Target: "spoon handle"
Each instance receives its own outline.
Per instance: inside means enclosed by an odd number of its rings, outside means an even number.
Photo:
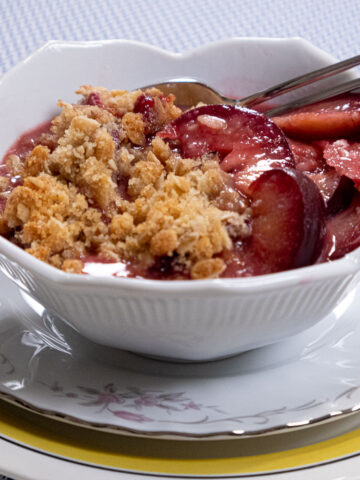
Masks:
[[[281,106],[273,108],[264,112],[267,116],[271,117],[289,112],[303,106],[338,95],[344,93],[360,88],[360,78],[358,78],[335,86],[326,90],[309,95],[285,104]]]
[[[246,107],[254,106],[268,100],[301,87],[305,86],[314,82],[331,76],[342,72],[360,64],[360,54],[351,58],[311,72],[294,78],[278,84],[262,91],[244,98],[237,103]]]

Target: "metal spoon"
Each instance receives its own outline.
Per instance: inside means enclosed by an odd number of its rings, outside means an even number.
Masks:
[[[146,86],[140,88],[143,90],[154,87],[161,89],[165,95],[172,93],[176,96],[177,104],[181,105],[185,107],[190,107],[200,102],[207,104],[223,104],[238,105],[246,107],[253,107],[278,96],[342,72],[360,64],[360,54],[351,58],[288,80],[244,98],[238,99],[229,98],[207,85],[194,79],[186,78],[175,79],[159,83]],[[349,92],[360,87],[360,78],[358,78],[323,90],[313,94],[305,96],[275,108],[270,108],[263,113],[270,117],[285,113],[300,107],[343,93]]]

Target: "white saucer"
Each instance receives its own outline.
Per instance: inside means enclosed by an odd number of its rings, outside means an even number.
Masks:
[[[351,293],[336,309],[333,313],[311,329],[287,341],[217,362],[198,364],[178,364],[163,362],[96,345],[83,338],[60,320],[43,311],[42,307],[18,291],[5,277],[1,276],[0,283],[2,303],[0,309],[0,393],[4,398],[21,402],[35,410],[51,416],[90,426],[124,433],[181,438],[223,438],[238,435],[256,435],[309,425],[360,410],[360,326],[357,321],[360,304],[360,289]]]

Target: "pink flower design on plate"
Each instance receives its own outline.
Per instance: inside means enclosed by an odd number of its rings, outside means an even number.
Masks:
[[[111,403],[123,404],[126,400],[123,395],[116,393],[116,392],[112,384],[109,384],[105,386],[103,391],[99,390],[89,387],[77,386],[83,392],[85,396],[89,396],[90,400],[82,403],[82,405],[86,405],[90,406],[101,405],[106,409]]]
[[[165,411],[168,415],[193,410],[193,411],[212,410],[218,413],[224,413],[215,406],[204,405],[193,401],[192,399],[187,397],[185,392],[173,392],[151,391],[140,388],[136,386],[132,386],[119,390],[114,383],[107,383],[101,388],[77,385],[80,394],[69,391],[65,392],[63,387],[56,380],[50,387],[52,391],[64,397],[71,398],[79,398],[78,405],[85,407],[100,407],[97,413],[106,411],[119,418],[132,422],[142,423],[155,421],[155,419],[142,414],[139,411],[154,407],[159,411]],[[112,410],[116,405],[122,405],[123,410]],[[140,413],[136,413],[130,410],[136,410]],[[203,422],[206,420],[202,419],[199,421]],[[163,419],[160,421],[167,421]]]
[[[98,394],[98,396],[97,400],[99,404],[105,404],[107,405],[111,403],[123,403],[126,401],[118,395],[111,393],[106,392],[102,392]]]
[[[147,406],[155,406],[159,405],[160,402],[161,404],[161,400],[158,395],[155,395],[151,393],[146,393],[135,399],[134,403],[136,407]]]
[[[196,410],[200,410],[202,406],[202,405],[196,403],[192,401],[187,402],[189,403],[183,404],[184,408],[184,410],[188,410],[191,409]]]

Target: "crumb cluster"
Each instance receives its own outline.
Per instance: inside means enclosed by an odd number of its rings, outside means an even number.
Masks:
[[[160,90],[136,91],[107,90],[101,87],[82,86],[77,93],[82,94],[82,100],[74,105],[59,101],[62,112],[52,121],[51,133],[43,136],[39,144],[24,158],[11,154],[6,160],[8,176],[0,176],[0,192],[6,203],[0,221],[1,233],[36,257],[64,271],[76,273],[82,272],[86,257],[91,255],[107,261],[137,261],[146,269],[152,267],[160,257],[170,257],[174,268],[186,273],[193,279],[218,277],[226,267],[220,253],[232,249],[234,240],[250,236],[249,208],[237,192],[231,188],[229,176],[220,169],[215,153],[196,159],[184,158],[155,134],[183,112],[174,104],[174,96],[164,97]],[[16,177],[18,186],[11,187],[9,177]]]

